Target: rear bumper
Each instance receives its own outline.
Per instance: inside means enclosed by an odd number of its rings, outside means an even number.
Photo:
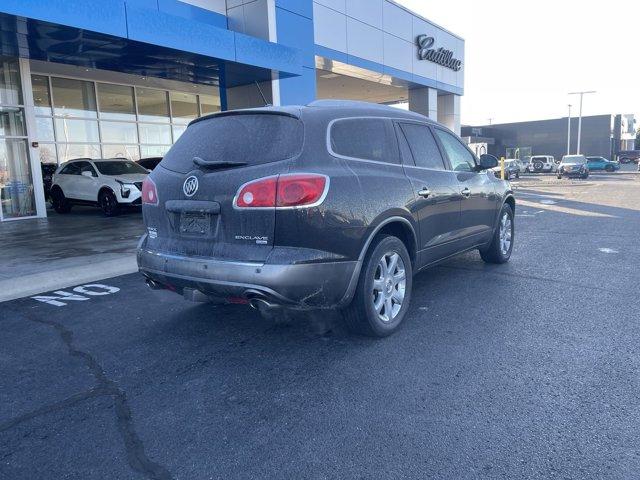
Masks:
[[[220,299],[262,299],[273,305],[292,308],[333,308],[342,306],[348,302],[352,293],[352,280],[355,276],[357,261],[285,264],[250,263],[223,261],[198,257],[178,256],[155,251],[145,248],[143,239],[137,253],[138,267],[144,276],[179,293],[183,292],[185,288],[198,290],[208,296]]]

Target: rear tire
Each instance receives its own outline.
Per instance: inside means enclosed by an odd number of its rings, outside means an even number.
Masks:
[[[343,317],[348,328],[354,333],[376,337],[385,337],[398,330],[408,310],[411,298],[412,288],[412,270],[411,259],[405,246],[401,240],[394,236],[382,235],[375,239],[365,257],[353,300],[350,305],[343,310]]]
[[[502,207],[499,218],[498,225],[494,233],[493,239],[488,247],[480,250],[481,258],[487,263],[501,264],[509,261],[513,249],[514,237],[514,218],[513,211],[510,205],[505,203]]]
[[[69,201],[65,196],[61,188],[60,187],[56,187],[51,190],[50,194],[51,200],[51,204],[53,208],[56,212],[60,214],[64,214],[69,213],[72,207],[71,203]]]
[[[114,193],[110,191],[106,190],[100,193],[98,200],[99,205],[104,215],[108,217],[116,216],[119,212],[119,207],[117,199]]]

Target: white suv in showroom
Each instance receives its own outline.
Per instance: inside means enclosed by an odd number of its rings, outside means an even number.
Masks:
[[[141,206],[142,183],[147,176],[149,171],[132,161],[124,159],[87,159],[83,158],[69,161],[61,165],[53,175],[51,190],[51,204],[57,213],[68,213],[74,205],[91,205],[98,206],[107,217],[117,215],[121,206]]]

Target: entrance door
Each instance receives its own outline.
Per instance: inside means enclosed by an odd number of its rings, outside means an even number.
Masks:
[[[0,56],[0,220],[28,217],[36,215],[35,197],[30,163],[23,93],[21,84],[19,64],[18,59]]]

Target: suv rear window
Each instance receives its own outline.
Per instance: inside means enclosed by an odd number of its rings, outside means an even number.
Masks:
[[[397,151],[395,135],[391,121],[379,118],[350,118],[336,120],[331,126],[330,135],[331,149],[334,154],[355,159],[372,160],[381,162],[399,164],[399,156]]]
[[[249,165],[263,164],[291,158],[301,153],[303,142],[303,125],[301,121],[289,115],[257,113],[238,113],[234,114],[217,116],[195,122],[190,125],[175,144],[164,157],[160,165],[170,170],[182,173],[186,173],[194,169],[193,158],[199,157],[208,162],[224,161],[235,162],[243,162]]]

